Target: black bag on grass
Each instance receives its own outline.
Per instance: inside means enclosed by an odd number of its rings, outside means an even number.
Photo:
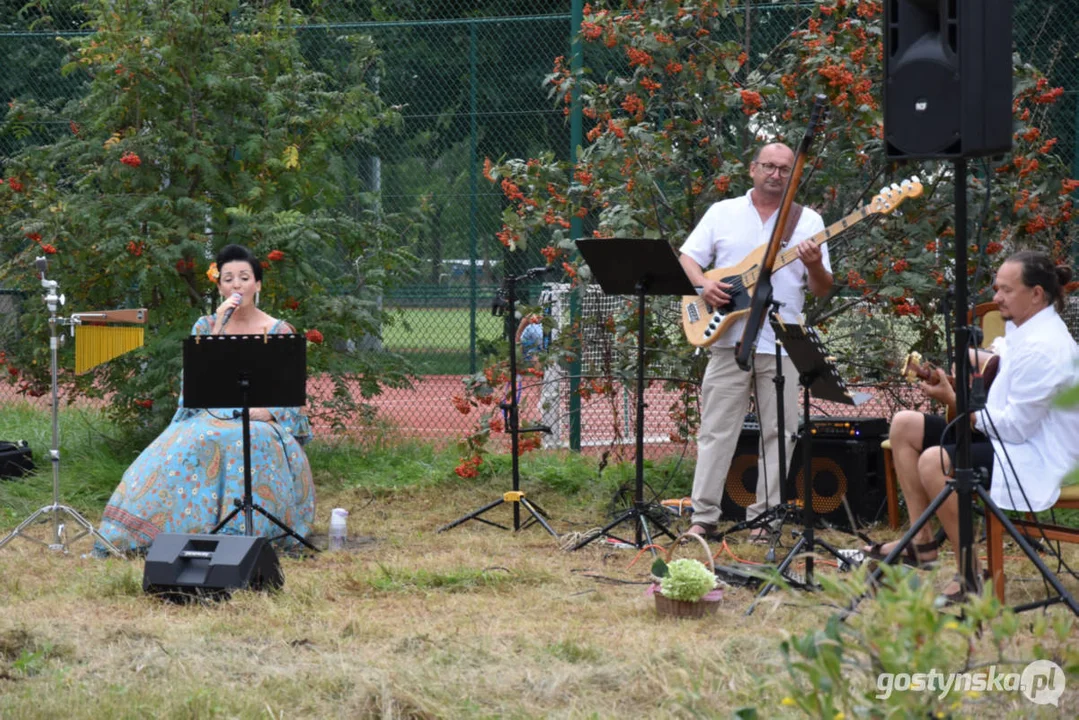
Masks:
[[[14,442],[0,441],[0,478],[10,478],[21,477],[34,471],[35,467],[30,448],[25,441]]]

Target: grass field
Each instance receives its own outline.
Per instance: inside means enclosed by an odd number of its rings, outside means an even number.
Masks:
[[[560,547],[605,521],[613,493],[632,478],[634,468],[620,465],[598,471],[596,460],[563,453],[530,453],[522,458],[522,487],[547,510],[558,540],[536,526],[517,534],[474,522],[440,534],[436,528],[499,497],[510,486],[509,457],[487,457],[480,478],[464,481],[452,474],[457,455],[380,436],[359,445],[315,442],[307,447],[319,492],[318,531],[324,532],[332,506],[350,509],[351,549],[305,559],[282,557],[286,585],[276,593],[237,592],[228,602],[174,607],[142,594],[140,560],[84,560],[85,539],[66,556],[18,539],[0,550],[0,718],[528,718],[745,717],[1075,717],[1079,711],[1079,667],[1074,628],[1059,605],[1042,615],[1000,616],[988,600],[968,607],[965,619],[934,608],[933,595],[953,572],[950,552],[935,573],[915,573],[863,603],[843,627],[828,624],[858,585],[820,565],[821,593],[775,592],[746,617],[753,591],[729,587],[714,616],[696,620],[659,618],[646,595],[650,558],[597,541],[574,553]],[[1033,705],[1018,693],[894,693],[887,701],[876,699],[875,677],[881,665],[898,671],[961,670],[983,662],[1019,669],[1039,654],[1068,667],[1067,687],[1058,707]],[[100,416],[68,409],[63,413],[63,499],[96,521],[109,493],[141,443],[119,436]],[[29,512],[52,500],[48,467],[32,478],[0,483],[0,531],[6,533]],[[27,437],[40,461],[49,426],[46,414],[21,407],[0,408],[0,438]],[[1009,601],[1020,602],[1041,595],[1029,564],[1010,560]],[[729,546],[712,545],[720,564],[763,559],[764,548],[740,543],[734,535]],[[800,647],[817,635],[820,661],[788,665],[781,646]],[[649,474],[673,476],[672,489],[685,489],[691,467],[649,464]],[[512,523],[505,505],[484,516],[498,523]],[[829,532],[826,537],[844,548],[857,544],[851,537]],[[705,557],[696,546],[672,549],[677,557]],[[825,708],[812,705],[822,698],[837,701]]]
[[[386,348],[402,354],[411,361],[417,373],[421,375],[464,375],[470,372],[470,356],[471,320],[468,308],[404,308],[396,311],[400,316],[394,324],[383,328],[383,340]],[[481,369],[485,356],[492,350],[492,344],[500,340],[502,336],[503,319],[491,315],[489,308],[479,307],[476,314],[477,336],[477,366]]]
[[[466,351],[470,348],[471,326],[470,312],[468,308],[404,308],[393,311],[400,318],[392,325],[384,328],[383,341],[388,349],[396,351]],[[489,307],[479,307],[476,313],[477,340],[495,341],[501,337],[503,318],[491,315]]]

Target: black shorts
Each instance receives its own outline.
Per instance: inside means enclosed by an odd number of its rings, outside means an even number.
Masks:
[[[956,443],[955,426],[948,427],[945,418],[939,415],[923,414],[924,422],[923,450],[939,446],[948,454],[953,468],[955,467]],[[976,469],[984,467],[986,474],[986,487],[992,474],[994,456],[992,444],[986,435],[974,429],[971,440],[971,466]]]

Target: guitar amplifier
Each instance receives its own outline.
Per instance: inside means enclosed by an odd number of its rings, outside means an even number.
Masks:
[[[860,439],[872,440],[882,438],[888,434],[889,422],[883,418],[862,418],[850,417],[822,416],[820,417],[811,417],[812,433],[815,438]]]
[[[849,527],[850,522],[842,501],[846,498],[856,519],[866,524],[879,520],[885,507],[883,456],[880,450],[880,440],[886,435],[887,423],[884,419],[821,417],[813,420],[815,430],[811,466],[814,509],[822,519],[834,525]],[[726,479],[721,506],[723,519],[737,521],[745,518],[745,509],[756,501],[759,425],[745,422]],[[798,440],[788,470],[786,490],[802,497],[804,478],[802,440]]]

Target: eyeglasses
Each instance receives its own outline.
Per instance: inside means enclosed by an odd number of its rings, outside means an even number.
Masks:
[[[757,163],[758,166],[764,171],[767,176],[777,171],[781,178],[785,178],[789,177],[792,171],[792,166],[778,166],[772,163],[766,163]]]

